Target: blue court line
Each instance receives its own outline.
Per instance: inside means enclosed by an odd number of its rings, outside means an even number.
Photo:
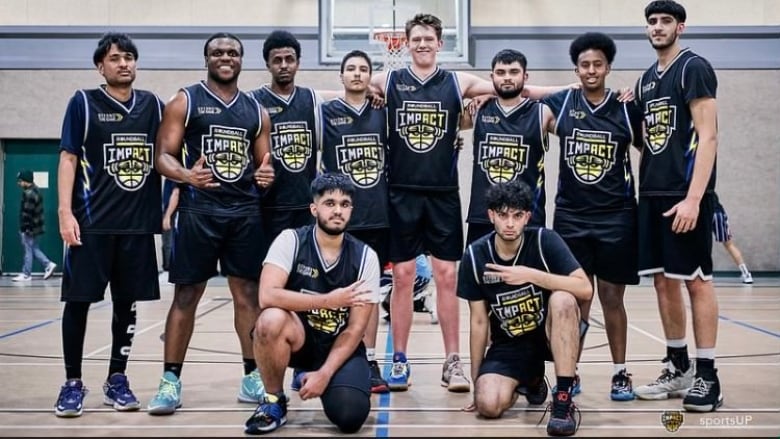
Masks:
[[[390,407],[391,396],[391,392],[390,392],[379,395],[379,405],[376,418],[376,438],[384,438],[389,437],[389,429],[390,413],[386,409]],[[390,362],[386,362],[383,369],[383,376],[388,377],[392,368],[393,344],[391,325],[389,325],[385,349],[385,358],[390,357]]]
[[[780,338],[780,333],[752,325],[748,323],[738,320],[732,319],[722,315],[717,316],[723,320],[758,332],[778,338]]]
[[[7,338],[39,328],[56,322],[61,321],[61,317],[52,319],[34,324],[30,326],[15,330],[4,334],[0,334],[0,340]],[[112,302],[105,302],[93,307],[95,308],[90,307],[90,310],[106,306]]]

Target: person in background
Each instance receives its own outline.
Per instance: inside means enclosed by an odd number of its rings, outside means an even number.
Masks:
[[[23,282],[32,280],[32,273],[33,258],[38,259],[45,269],[43,279],[49,279],[52,275],[57,264],[51,261],[39,247],[38,239],[44,232],[44,223],[43,200],[38,188],[33,179],[33,173],[28,170],[22,170],[17,175],[17,183],[22,190],[22,195],[20,211],[20,235],[24,253],[22,272],[11,280],[15,282]]]

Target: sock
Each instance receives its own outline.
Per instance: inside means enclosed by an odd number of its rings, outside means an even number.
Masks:
[[[405,363],[407,362],[407,359],[405,353],[401,352],[395,352],[393,356],[393,361],[394,363],[398,362]]]
[[[687,350],[687,346],[679,347],[674,347],[667,345],[667,356],[670,360],[674,368],[684,373],[690,368],[690,361]]]
[[[743,263],[739,265],[739,268],[742,274],[745,275],[749,274],[749,271],[745,263]]]
[[[556,381],[558,392],[566,391],[566,393],[570,393],[574,381],[574,377],[569,377],[557,376]]]
[[[257,368],[256,362],[255,362],[254,358],[243,358],[243,361],[244,375],[248,375]]]
[[[183,365],[183,363],[177,363],[165,362],[164,365],[164,372],[170,372],[174,374],[177,378],[180,378],[181,372]]]
[[[62,321],[62,335],[63,357],[65,366],[66,380],[76,379],[80,380],[82,376],[82,367],[83,347],[85,338],[87,319],[90,303],[86,302],[66,302],[63,312]]]
[[[113,302],[113,313],[111,330],[112,332],[112,339],[111,358],[109,364],[108,377],[118,372],[123,374],[126,370],[136,325],[136,302]]]
[[[368,361],[370,362],[375,361],[375,348],[366,348],[366,356]]]
[[[715,348],[706,348],[704,349],[697,349],[696,368],[697,372],[703,370],[710,370],[714,369],[715,352]]]
[[[625,363],[614,363],[613,368],[613,375],[617,375],[618,374],[622,371],[626,371],[626,367]]]

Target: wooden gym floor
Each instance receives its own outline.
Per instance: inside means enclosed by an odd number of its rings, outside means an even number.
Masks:
[[[0,395],[0,436],[243,436],[243,424],[255,407],[235,402],[242,370],[240,353],[232,322],[232,305],[224,278],[213,278],[200,305],[194,334],[183,371],[183,408],[170,417],[150,417],[144,411],[122,414],[102,404],[102,390],[110,348],[111,307],[107,301],[92,306],[84,352],[84,380],[91,393],[86,397],[83,417],[63,420],[53,415],[53,404],[65,377],[61,357],[59,279],[37,280],[22,286],[0,276],[0,382],[5,383]],[[686,413],[679,431],[669,434],[660,420],[664,412],[681,410],[681,400],[612,402],[608,395],[612,367],[598,303],[594,303],[592,323],[579,369],[584,392],[575,398],[583,418],[577,436],[780,436],[780,279],[756,277],[756,284],[747,287],[732,277],[716,277],[715,283],[720,302],[720,327],[717,364],[726,402],[719,412],[703,414]],[[414,384],[408,392],[372,396],[372,411],[358,437],[418,436],[546,436],[543,408],[529,408],[523,397],[502,419],[488,421],[459,410],[469,402],[470,394],[451,394],[439,385],[443,353],[440,331],[427,314],[416,313],[409,353]],[[627,288],[626,301],[629,319],[628,366],[636,387],[658,377],[665,348],[653,289],[644,279],[641,285]],[[156,390],[162,370],[162,333],[173,290],[164,273],[161,277],[162,301],[139,303],[137,329],[128,372],[133,389],[144,408]],[[303,402],[292,391],[287,425],[273,434],[280,436],[330,436],[339,434],[321,412],[318,400]],[[389,370],[388,326],[381,322],[377,349],[380,365]],[[461,302],[461,353],[468,364],[468,307]],[[552,365],[548,364],[547,377],[554,381]],[[290,373],[288,369],[285,388],[289,388]]]

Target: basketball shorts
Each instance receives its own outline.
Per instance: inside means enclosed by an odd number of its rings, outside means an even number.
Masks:
[[[712,225],[713,229],[713,233],[715,241],[722,243],[731,240],[732,236],[729,225],[728,216],[724,209],[715,209],[713,216],[713,220]]]
[[[375,229],[368,229],[354,230],[347,232],[352,236],[363,242],[373,249],[377,254],[380,267],[384,267],[389,262],[390,228],[377,228]]]
[[[692,280],[697,277],[707,280],[712,279],[712,250],[713,200],[711,195],[705,194],[701,201],[697,223],[692,231],[685,233],[673,233],[672,228],[674,216],[664,217],[663,214],[684,198],[680,196],[640,197],[638,210],[639,274],[641,276],[663,273],[666,277],[684,280]]]
[[[439,259],[450,261],[459,261],[463,254],[463,226],[459,191],[435,192],[424,192],[391,188],[389,192],[390,204],[390,219],[392,239],[390,243],[390,259],[393,263],[414,260],[419,254],[428,253]]]
[[[160,298],[155,242],[153,234],[124,235],[102,234],[81,234],[82,246],[70,246],[66,250],[61,289],[61,300],[67,302],[98,302],[104,299],[106,287],[110,285],[112,301],[143,301],[156,300]]]

